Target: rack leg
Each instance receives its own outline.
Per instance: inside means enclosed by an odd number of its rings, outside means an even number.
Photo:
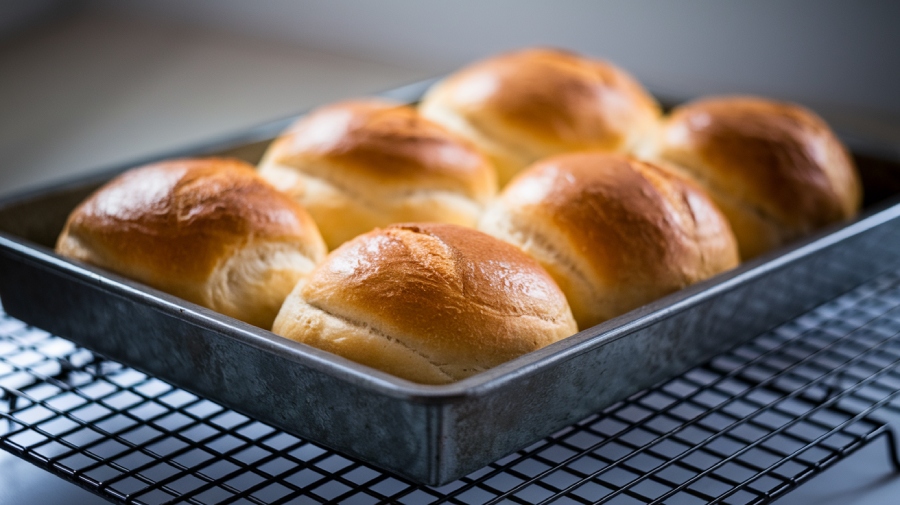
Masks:
[[[885,433],[888,446],[888,455],[895,471],[896,472],[900,473],[900,446],[898,446],[898,439],[896,425],[892,423],[886,425],[886,429]]]
[[[8,408],[8,412],[11,413],[15,411],[17,405],[18,396],[13,394],[5,387],[0,386],[0,401],[6,401]]]

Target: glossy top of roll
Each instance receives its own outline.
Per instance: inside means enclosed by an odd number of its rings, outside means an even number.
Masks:
[[[374,185],[382,191],[403,190],[413,185],[420,190],[437,189],[458,192],[479,200],[488,199],[496,190],[496,175],[486,158],[466,141],[454,135],[441,126],[421,117],[413,107],[380,99],[362,99],[341,102],[323,107],[302,118],[274,142],[262,163],[294,167],[306,173],[332,180],[335,166],[344,174],[339,177],[362,187]]]
[[[686,179],[653,165],[624,155],[591,152],[559,155],[541,161],[514,178],[484,215],[478,228],[515,244],[536,257],[555,278],[567,296],[579,326],[583,329],[614,317],[676,290],[735,266],[738,260],[734,237],[726,220],[702,190]]]
[[[846,219],[857,212],[861,199],[861,185],[853,163],[845,148],[824,121],[814,113],[798,105],[745,96],[733,96],[702,99],[676,108],[665,123],[659,154],[661,158],[684,167],[718,197],[736,200],[764,218],[773,220],[790,229],[784,233],[794,236],[831,222]]]
[[[117,177],[99,189],[74,210],[57,242],[56,252],[115,272],[216,311],[264,328],[270,328],[280,306],[301,275],[310,270],[325,256],[326,248],[315,224],[303,208],[259,177],[251,165],[236,160],[208,158],[172,160],[133,169]]]
[[[541,162],[512,182],[500,197],[512,206],[529,209],[536,219],[549,219],[566,237],[573,254],[582,255],[601,277],[622,281],[639,278],[652,285],[687,284],[710,275],[707,271],[719,271],[718,263],[724,261],[734,267],[733,239],[728,225],[701,190],[683,179],[650,164],[623,156],[598,153],[580,153],[554,157]],[[730,248],[733,254],[713,254]]]
[[[485,135],[499,138],[526,151],[535,150],[528,142],[539,142],[543,149],[564,150],[594,149],[621,150],[629,148],[636,138],[652,130],[660,113],[657,103],[632,76],[614,65],[561,50],[538,48],[506,53],[468,66],[439,83],[424,99],[423,108],[441,107],[453,110]]]
[[[299,205],[276,191],[256,174],[252,166],[237,160],[210,158],[165,161],[126,172],[99,190],[81,204],[71,215],[63,235],[78,236],[104,253],[141,266],[148,274],[202,281],[206,279],[225,254],[250,240],[292,241],[311,249],[321,241],[314,223]]]
[[[463,378],[543,346],[575,332],[575,324],[564,295],[538,263],[514,247],[475,230],[449,224],[398,224],[357,237],[334,251],[301,284],[287,300],[274,325],[276,333],[331,351],[412,380],[437,383]],[[343,324],[352,329],[335,334],[341,337],[326,340],[324,327]],[[380,348],[398,342],[403,347],[397,353],[380,353]],[[319,323],[321,313],[325,313],[330,323]]]

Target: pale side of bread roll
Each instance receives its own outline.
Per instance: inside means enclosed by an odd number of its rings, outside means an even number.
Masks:
[[[499,55],[468,66],[435,85],[424,97],[420,106],[423,115],[445,126],[472,141],[491,157],[499,173],[501,187],[517,173],[539,159],[564,152],[586,150],[602,150],[612,152],[633,152],[654,137],[660,114],[660,107],[635,79],[623,70],[609,63],[564,51],[548,49],[528,49]]]
[[[318,224],[328,246],[333,249],[345,241],[377,227],[405,221],[438,222],[474,226],[484,206],[497,192],[496,172],[489,160],[472,145],[441,126],[425,119],[412,107],[382,100],[369,99],[343,102],[323,107],[302,118],[271,145],[259,166],[260,174],[281,190],[292,196],[308,210]]]
[[[680,170],[703,186],[729,219],[738,241],[742,258],[749,259],[828,224],[848,219],[858,212],[861,201],[861,184],[853,162],[846,149],[824,121],[811,111],[797,105],[752,97],[735,96],[702,99],[676,108],[665,121],[656,151],[651,156]]]
[[[576,325],[563,293],[541,266],[516,248],[468,227],[433,224],[400,224],[361,235],[331,252],[322,264],[300,282],[284,304],[273,326],[273,332],[409,380],[429,384],[444,384],[467,377],[576,333]]]
[[[622,155],[592,152],[558,155],[539,162],[514,178],[487,211],[479,225],[480,229],[517,246],[538,260],[556,280],[566,295],[580,328],[584,329],[643,305],[662,296],[736,266],[738,262],[736,243],[726,220],[702,190],[689,181],[656,166]]]
[[[71,213],[56,246],[57,253],[110,270],[211,309],[269,330],[282,303],[299,278],[324,258],[327,250],[314,222],[302,207],[259,177],[252,166],[237,160],[209,158],[172,160],[133,169],[117,177],[99,189]]]

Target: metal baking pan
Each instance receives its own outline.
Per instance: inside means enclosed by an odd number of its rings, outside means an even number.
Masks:
[[[855,154],[866,187],[866,208],[858,220],[822,231],[814,236],[486,372],[451,385],[429,386],[412,383],[275,335],[105,271],[54,255],[52,248],[69,212],[89,193],[118,172],[152,160],[141,160],[92,177],[41,189],[0,201],[0,298],[7,313],[30,324],[68,338],[85,347],[260,420],[421,483],[436,485],[449,482],[550,434],[644,388],[702,362],[873,277],[900,265],[900,152],[874,147],[845,136]],[[290,122],[284,119],[227,140],[154,158],[217,154],[257,162],[268,142]],[[412,102],[419,98],[428,82],[391,91],[386,96]]]

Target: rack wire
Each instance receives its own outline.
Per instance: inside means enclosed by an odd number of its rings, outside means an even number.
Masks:
[[[890,444],[893,465],[900,471],[893,425],[900,417],[900,271],[875,279],[684,374],[643,391],[453,483],[438,487],[419,486],[254,420],[120,364],[103,359],[66,341],[0,313],[0,447],[110,500],[130,504],[320,503],[483,504],[514,503],[580,504],[699,503],[756,504],[770,502],[880,436]]]

